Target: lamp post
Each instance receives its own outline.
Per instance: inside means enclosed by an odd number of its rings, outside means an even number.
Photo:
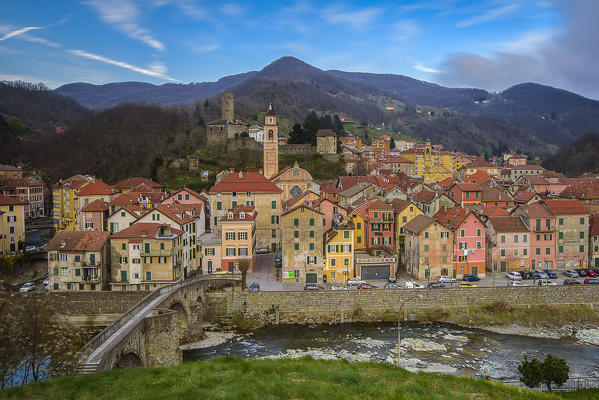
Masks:
[[[400,346],[401,340],[400,328],[401,324],[401,320],[402,310],[405,304],[409,301],[418,298],[423,298],[423,295],[418,294],[420,295],[415,295],[408,298],[403,301],[400,306],[399,310],[397,326],[398,330],[398,335],[397,356],[397,365],[400,366],[401,356],[401,350]]]

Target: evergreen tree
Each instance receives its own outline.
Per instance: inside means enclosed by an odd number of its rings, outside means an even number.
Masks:
[[[316,145],[316,135],[319,129],[323,128],[320,120],[313,110],[306,118],[304,122],[304,128],[306,131],[309,138],[309,143]]]

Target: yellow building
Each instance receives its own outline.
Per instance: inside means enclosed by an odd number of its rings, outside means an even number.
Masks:
[[[182,261],[183,257],[183,231],[158,223],[137,223],[111,236],[111,255],[111,290],[149,290],[168,285],[183,279]]]
[[[323,250],[323,213],[305,204],[301,204],[284,212],[281,217],[282,235],[282,282],[294,284],[317,283],[323,283],[323,267],[324,263]]]
[[[57,231],[61,231],[66,230],[70,231],[77,230],[79,226],[78,219],[79,200],[77,194],[78,190],[91,182],[92,178],[80,175],[75,175],[54,185],[53,192],[53,220],[54,226]]]
[[[86,231],[63,231],[56,233],[46,247],[48,254],[48,271],[49,281],[48,286],[50,291],[97,291],[106,290],[109,278],[108,273],[108,267],[110,258],[109,253],[110,248],[109,241],[110,233],[106,232]]]
[[[331,283],[335,283],[346,284],[348,280],[355,276],[354,265],[354,225],[349,224],[343,225],[333,226],[330,230],[325,233],[324,243],[326,255],[326,262],[323,271],[323,280],[326,276],[326,282]]]
[[[427,139],[424,147],[417,147],[409,149],[401,153],[401,156],[406,158],[414,162],[414,174],[422,176],[425,183],[432,183],[437,182],[453,175],[454,169],[454,163],[453,154],[449,152],[435,149],[432,148],[430,140]]]
[[[391,204],[395,210],[395,235],[396,233],[395,243],[396,251],[400,251],[404,244],[405,238],[404,226],[416,216],[425,214],[417,205],[410,201],[397,199],[393,199]]]
[[[13,252],[22,250],[25,239],[25,208],[28,203],[15,197],[11,197],[0,194],[0,253]]]
[[[367,215],[367,208],[370,202],[365,202],[364,204],[358,207],[348,215],[347,220],[354,228],[354,248],[357,250],[361,249],[366,248],[366,228],[365,215]]]
[[[238,265],[241,260],[249,262],[248,272],[252,272],[254,259],[256,224],[257,212],[254,206],[242,205],[238,205],[230,210],[220,219],[221,227],[221,241],[222,245],[221,252],[221,269],[232,273],[238,270]]]

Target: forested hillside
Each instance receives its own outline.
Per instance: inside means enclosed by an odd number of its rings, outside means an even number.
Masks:
[[[555,154],[547,158],[542,162],[545,168],[561,172],[569,176],[578,176],[586,172],[592,172],[599,173],[599,133],[588,133],[574,142],[562,148]]]

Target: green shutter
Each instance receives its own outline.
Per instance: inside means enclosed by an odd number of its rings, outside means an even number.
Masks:
[[[58,276],[58,268],[54,267],[56,268],[53,268],[53,274],[54,276]]]
[[[272,209],[276,209],[277,207],[277,201],[275,200],[271,202],[271,205]]]
[[[295,243],[294,246],[294,250],[297,250],[295,251],[299,250],[299,243]]]
[[[151,271],[147,271],[146,274],[146,279],[147,281],[151,281],[152,279],[152,275]]]
[[[314,231],[310,231],[310,236],[312,239],[315,235]]]
[[[121,271],[121,282],[127,282],[127,271]]]
[[[76,268],[75,271],[75,276],[80,276],[81,274],[81,270],[78,268]]]
[[[145,249],[145,253],[150,253],[150,243],[145,243],[144,245]]]
[[[314,226],[314,218],[310,218],[309,222],[310,226]]]

